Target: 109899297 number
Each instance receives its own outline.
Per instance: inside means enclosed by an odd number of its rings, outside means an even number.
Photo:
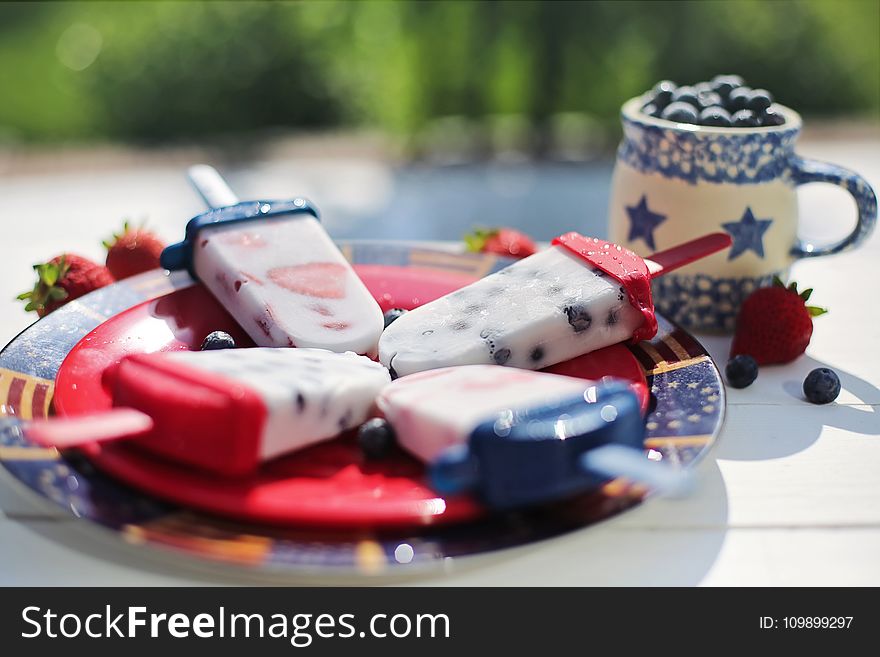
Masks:
[[[769,629],[850,629],[854,618],[853,616],[785,616],[780,618],[771,616],[762,616],[759,620],[759,627],[764,630]]]
[[[849,629],[853,620],[852,616],[829,617],[821,616],[791,616],[782,618],[781,626],[787,629]]]

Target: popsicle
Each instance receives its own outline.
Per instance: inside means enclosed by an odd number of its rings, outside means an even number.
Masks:
[[[444,368],[420,373],[398,379],[381,392],[376,403],[391,425],[401,446],[428,464],[432,485],[441,493],[475,492],[489,507],[504,509],[550,501],[591,490],[619,473],[629,463],[648,464],[647,476],[663,467],[648,461],[643,450],[644,426],[636,397],[624,382],[597,382],[488,364]],[[610,444],[623,450],[606,459],[601,469],[584,466],[584,454]]]
[[[413,310],[391,323],[379,340],[379,359],[397,377],[431,369],[464,364],[496,364],[528,369],[539,369],[618,342],[651,339],[657,330],[650,285],[651,278],[730,246],[731,240],[727,233],[714,233],[644,259],[619,245],[571,232],[554,239],[550,248],[521,260],[490,276]]]
[[[161,258],[162,266],[170,270],[187,268],[192,276],[203,283],[259,346],[323,348],[338,352],[350,351],[374,355],[384,324],[380,307],[319,223],[317,212],[302,198],[292,200],[243,202],[212,210],[194,218],[188,223],[184,240],[165,249]],[[202,166],[190,175],[197,185],[225,185],[213,169]],[[222,203],[235,199],[230,193],[219,193],[214,189],[202,194],[211,203]],[[212,171],[218,180],[210,180]]]
[[[43,444],[65,447],[98,440],[131,439],[139,447],[175,461],[228,476],[243,475],[255,470],[262,462],[333,437],[363,422],[372,410],[378,392],[391,380],[385,368],[364,356],[313,349],[246,348],[195,352],[188,351],[130,355],[105,371],[104,382],[112,397],[114,409],[102,414],[32,423],[27,430],[28,435]]]

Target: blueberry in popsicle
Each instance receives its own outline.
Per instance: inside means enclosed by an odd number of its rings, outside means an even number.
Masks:
[[[647,483],[666,484],[680,479],[666,466],[648,461],[643,450],[644,427],[636,397],[625,383],[615,381],[599,383],[570,377],[488,365],[470,365],[433,370],[398,379],[381,392],[376,403],[394,429],[399,445],[427,464],[432,485],[441,493],[473,492],[492,508],[505,509],[561,499],[593,489],[621,473]],[[612,453],[601,452],[609,447],[617,448]]]
[[[618,342],[651,339],[657,330],[649,279],[730,246],[730,236],[725,233],[714,233],[643,259],[620,245],[570,232],[555,239],[549,249],[523,259],[494,274],[407,313],[386,328],[379,341],[379,359],[397,377],[431,369],[466,364],[497,364],[537,370]]]
[[[160,262],[167,269],[187,269],[193,277],[202,282],[260,347],[308,347],[375,355],[377,342],[384,325],[381,309],[319,223],[317,212],[302,198],[283,201],[252,201],[219,207],[196,217],[187,224],[185,240],[165,249]],[[234,199],[223,195],[218,198],[202,193],[209,202],[224,202]],[[203,169],[194,180],[198,186],[205,180]],[[222,185],[218,173],[208,167]]]
[[[98,440],[129,439],[138,447],[180,463],[228,476],[245,475],[255,470],[262,462],[334,437],[361,424],[370,414],[379,391],[391,381],[386,369],[370,359],[350,352],[343,354],[314,349],[243,348],[219,350],[168,352],[130,355],[106,370],[103,380],[112,397],[114,409],[106,413],[32,423],[27,430],[28,436],[44,444],[65,447]]]

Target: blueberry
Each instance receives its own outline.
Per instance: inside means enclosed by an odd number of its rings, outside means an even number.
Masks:
[[[567,317],[568,322],[576,333],[580,333],[590,328],[592,321],[592,317],[588,310],[583,306],[579,305],[572,305],[564,308],[563,310]]]
[[[746,104],[746,108],[750,109],[757,113],[760,113],[769,108],[773,101],[772,95],[766,89],[755,89],[750,93]]]
[[[676,83],[672,81],[668,80],[661,80],[654,85],[652,92],[656,94],[660,92],[667,91],[671,93],[675,91],[677,87]]]
[[[683,86],[676,89],[672,96],[672,102],[680,102],[687,103],[695,107],[698,106],[697,90],[690,86]]]
[[[693,87],[696,92],[698,96],[706,93],[713,92],[710,82],[703,81],[693,85]]]
[[[747,87],[738,87],[731,91],[727,99],[726,108],[729,112],[733,113],[743,109],[746,109],[751,95],[751,89]]]
[[[660,111],[656,105],[652,103],[648,103],[642,107],[641,111],[645,114],[652,117],[660,117]]]
[[[724,80],[728,81],[736,87],[744,86],[745,82],[741,76],[734,74],[719,74],[713,78],[712,82],[716,82]]]
[[[729,385],[735,388],[744,388],[752,384],[756,379],[758,375],[758,364],[751,356],[745,355],[736,355],[727,364],[725,370],[726,377]]]
[[[505,365],[510,358],[511,354],[511,350],[508,348],[503,348],[496,351],[493,356],[494,361],[498,365]]]
[[[721,96],[714,92],[708,91],[710,92],[698,93],[698,103],[700,108],[703,109],[714,106],[722,106],[723,102]]]
[[[657,108],[661,110],[671,102],[673,94],[677,87],[674,82],[667,80],[662,80],[655,85],[651,93],[652,102]]]
[[[201,346],[201,350],[208,350],[231,349],[236,347],[235,342],[233,337],[224,331],[214,331],[205,338]]]
[[[388,328],[389,325],[408,312],[407,310],[399,308],[393,308],[384,313],[384,328]]]
[[[720,95],[721,97],[726,99],[734,89],[743,86],[744,82],[740,76],[732,75],[717,75],[710,83],[712,90]]]
[[[394,430],[387,420],[380,418],[373,418],[362,424],[358,430],[358,443],[365,457],[369,460],[377,460],[385,458],[390,452],[396,441]]]
[[[812,403],[817,404],[826,404],[835,400],[839,395],[841,388],[839,377],[834,371],[828,368],[818,368],[813,370],[808,374],[803,383],[803,390],[807,400]]]
[[[757,127],[759,124],[758,118],[755,113],[748,109],[743,109],[734,113],[732,117],[732,125],[735,127]]]
[[[762,126],[777,126],[785,124],[785,117],[777,105],[772,105],[763,111],[758,118],[759,124]]]
[[[699,124],[704,126],[723,127],[729,127],[731,124],[731,118],[727,111],[722,107],[718,106],[712,106],[705,109],[699,114]]]
[[[690,104],[682,102],[673,102],[662,111],[661,118],[667,120],[682,123],[689,123],[696,124],[698,117],[697,110]]]

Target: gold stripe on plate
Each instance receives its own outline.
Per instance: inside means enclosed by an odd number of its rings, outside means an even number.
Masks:
[[[712,440],[712,435],[703,434],[704,435],[686,436],[654,437],[645,440],[644,446],[649,448],[668,447],[703,446]]]
[[[690,360],[692,357],[677,340],[670,335],[666,335],[662,340],[676,355],[681,361]]]
[[[0,367],[0,415],[14,415],[23,419],[32,419],[32,401],[37,384],[47,385],[46,400],[47,406],[54,393],[54,382],[49,380]],[[15,379],[20,379],[25,383],[19,403],[12,410],[8,404],[10,387]]]
[[[19,373],[4,368],[0,368],[0,415],[9,414],[5,412],[6,407],[5,404],[8,400],[10,386],[13,380]]]
[[[667,362],[659,352],[648,342],[644,341],[638,345],[654,362],[656,364],[666,363]]]
[[[56,460],[59,458],[59,452],[54,448],[40,448],[17,446],[4,446],[0,448],[0,460],[7,461],[25,461]]]
[[[652,370],[645,373],[649,375],[655,375],[687,367],[710,360],[710,357],[706,355],[702,355],[688,359],[689,360],[670,363],[664,360],[656,365]]]

